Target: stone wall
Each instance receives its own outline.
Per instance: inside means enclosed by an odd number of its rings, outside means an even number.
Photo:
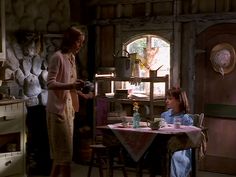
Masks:
[[[12,31],[22,30],[40,32],[46,32],[48,33],[61,31],[67,27],[70,19],[70,13],[69,0],[34,0],[36,1],[28,0],[5,0],[6,8],[5,6],[6,22],[6,28],[7,32]]]
[[[58,47],[60,43],[60,35],[51,35],[54,34],[58,34],[70,25],[70,13],[69,0],[37,0],[33,1],[29,0],[6,0],[5,3],[6,25],[6,61],[3,68],[1,69],[1,73],[6,80],[1,88],[1,91],[6,92],[12,96],[17,97],[26,98],[26,106],[45,105],[47,101],[46,79],[47,77],[47,60],[50,56]]]
[[[6,60],[3,67],[0,69],[1,77],[5,77],[5,80],[0,88],[0,91],[15,97],[26,99],[27,113],[26,121],[27,129],[27,171],[27,175],[44,175],[48,176],[50,174],[51,164],[47,135],[45,106],[47,102],[47,91],[46,87],[47,71],[47,61],[50,56],[59,46],[61,39],[60,33],[70,25],[70,13],[69,0],[5,0],[6,28]]]

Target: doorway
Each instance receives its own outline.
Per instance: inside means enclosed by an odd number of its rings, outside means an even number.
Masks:
[[[236,48],[236,24],[231,23],[227,24],[224,23],[215,25],[208,28],[197,36],[197,48],[200,52],[196,55],[195,61],[196,71],[196,79],[195,98],[196,102],[195,107],[196,112],[204,112],[206,116],[205,121],[205,125],[208,129],[209,140],[208,142],[206,156],[200,163],[200,169],[213,172],[231,174],[235,175],[236,173],[236,132],[236,94],[235,90],[236,82],[236,69],[233,67],[230,72],[223,74],[215,70],[211,59],[214,47],[220,44],[220,45],[229,44],[233,50]],[[235,56],[233,53],[231,60],[235,61]]]

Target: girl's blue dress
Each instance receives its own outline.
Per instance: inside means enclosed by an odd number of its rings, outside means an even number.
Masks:
[[[170,176],[173,177],[187,177],[189,174],[191,170],[191,149],[187,149],[189,150],[176,151],[173,155],[171,161],[171,172]],[[174,114],[173,115],[172,109],[170,109],[167,111],[162,113],[161,116],[161,117],[165,119],[166,123],[171,124],[175,123],[174,122],[174,118],[177,117],[181,118],[181,124],[184,125],[193,125],[193,120],[190,116],[190,115],[184,113]]]

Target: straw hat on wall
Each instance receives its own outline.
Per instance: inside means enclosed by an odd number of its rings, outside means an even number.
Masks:
[[[212,48],[211,53],[210,59],[212,64],[213,69],[217,72],[221,73],[224,77],[224,74],[228,74],[229,73],[234,69],[235,65],[235,51],[233,46],[227,43],[220,43],[222,44],[218,44]]]

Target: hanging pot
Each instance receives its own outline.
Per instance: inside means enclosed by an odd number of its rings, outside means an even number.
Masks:
[[[127,51],[123,50],[125,51],[119,51],[115,54],[114,55],[115,66],[116,74],[117,77],[131,77],[132,70],[131,66],[131,62],[130,55]],[[122,53],[126,55],[127,56],[123,56]]]

